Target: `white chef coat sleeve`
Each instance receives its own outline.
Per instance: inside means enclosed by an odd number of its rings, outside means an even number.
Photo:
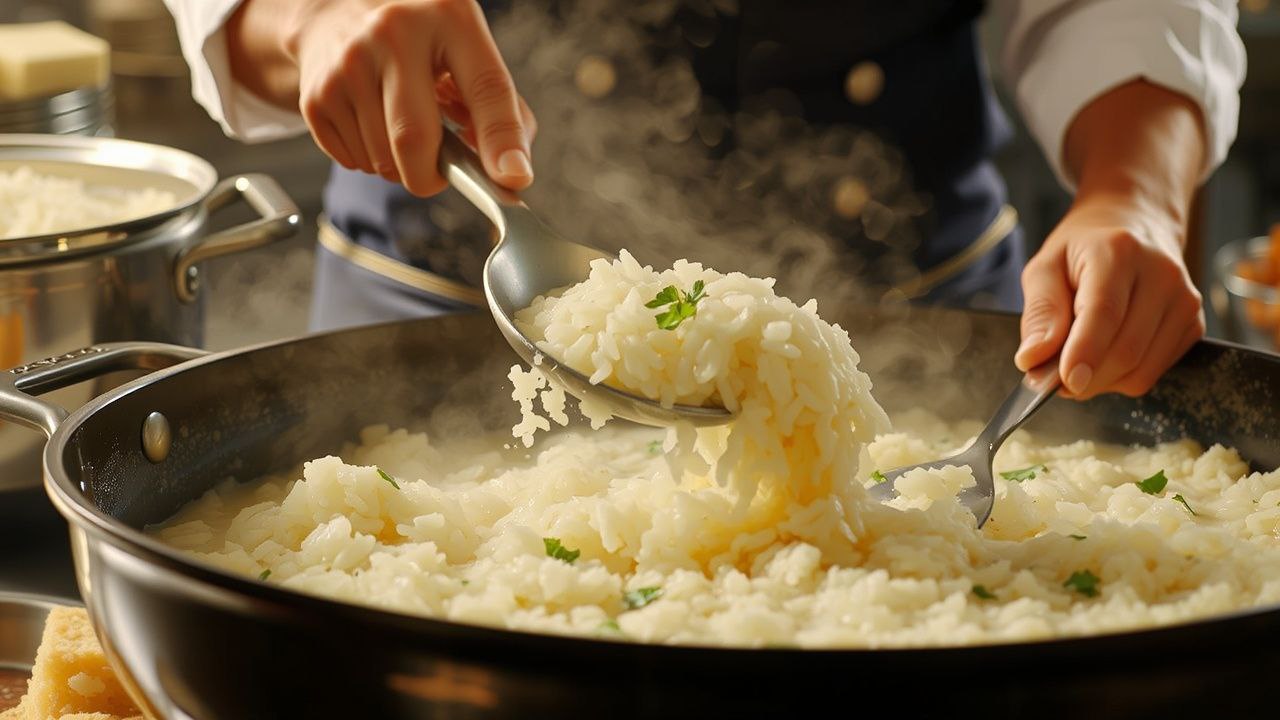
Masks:
[[[1207,136],[1208,150],[1203,174],[1206,178],[1223,160],[1236,134],[1239,109],[1239,89],[1245,75],[1246,59],[1243,44],[1236,30],[1238,11],[1235,0],[997,0],[997,7],[1004,6],[1006,35],[1001,63],[1025,121],[1065,187],[1074,189],[1074,181],[1063,167],[1063,145],[1070,123],[1086,104],[1112,88],[1140,78],[1185,95],[1201,108]]]
[[[307,126],[299,113],[274,106],[256,95],[233,79],[229,63],[224,24],[243,0],[163,0],[174,18],[184,57],[190,67],[193,97],[222,128],[227,135],[248,142],[263,142],[306,133]]]

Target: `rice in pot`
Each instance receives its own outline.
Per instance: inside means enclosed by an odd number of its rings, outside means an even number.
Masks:
[[[75,231],[141,218],[170,209],[177,201],[172,193],[150,188],[132,190],[92,187],[80,180],[38,173],[28,166],[20,166],[11,171],[0,170],[0,240]]]

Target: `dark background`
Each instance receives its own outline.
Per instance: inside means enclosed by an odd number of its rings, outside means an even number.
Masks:
[[[63,18],[108,40],[112,44],[116,103],[114,128],[116,136],[176,146],[208,158],[224,176],[238,172],[264,171],[276,177],[303,209],[306,221],[303,231],[293,239],[241,259],[211,263],[205,276],[211,280],[209,346],[220,349],[305,332],[315,219],[321,208],[321,193],[329,162],[306,137],[249,147],[223,137],[221,131],[190,98],[187,69],[178,51],[171,20],[160,0],[10,0],[0,5],[0,23]],[[1280,4],[1264,0],[1242,1],[1240,29],[1248,51],[1249,68],[1242,95],[1239,137],[1229,157],[1201,192],[1194,229],[1192,268],[1208,299],[1220,292],[1208,265],[1209,256],[1226,241],[1263,234],[1280,213],[1272,187],[1280,187],[1280,146],[1271,137],[1280,120]],[[1000,152],[999,161],[1029,241],[1035,245],[1054,226],[1070,199],[1057,185],[1037,147],[1019,124],[1017,137]],[[998,49],[1001,30],[987,23],[982,30],[990,58]],[[1016,123],[1018,118],[998,72],[998,62],[990,64],[1006,108]],[[1210,333],[1223,335],[1223,329],[1210,312]]]

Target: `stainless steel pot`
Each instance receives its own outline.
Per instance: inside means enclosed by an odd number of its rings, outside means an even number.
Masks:
[[[70,525],[79,585],[109,656],[138,701],[156,718],[685,717],[804,717],[843,708],[888,708],[908,717],[1185,717],[1263,717],[1274,711],[1274,679],[1280,671],[1280,607],[1266,607],[1183,625],[1069,640],[945,649],[814,651],[655,646],[507,631],[408,616],[306,596],[200,565],[142,532],[229,476],[248,480],[333,451],[365,424],[410,425],[444,407],[471,409],[508,394],[498,378],[514,358],[488,316],[467,315],[371,326],[209,356],[188,349],[142,344],[97,347],[0,374],[0,415],[40,428],[51,437],[44,453],[46,490]],[[1144,398],[1105,396],[1083,403],[1052,399],[1031,424],[1038,433],[1114,442],[1148,443],[1185,437],[1233,445],[1260,468],[1280,465],[1280,357],[1217,342],[1200,342]],[[993,409],[1018,375],[1010,360],[1019,335],[1015,316],[955,311],[914,311],[907,315],[856,310],[838,320],[854,334],[880,397],[891,410],[925,403],[945,417],[982,417]],[[29,395],[123,366],[154,367],[182,362],[114,390],[70,414]],[[508,415],[490,419],[495,429],[519,414],[508,400]]]
[[[240,175],[219,181],[212,166],[199,157],[172,148],[115,139],[37,135],[0,135],[0,172],[28,165],[40,173],[79,178],[92,186],[127,189],[154,188],[171,192],[176,199],[173,206],[145,218],[67,233],[0,240],[0,367],[41,359],[65,348],[119,340],[151,340],[198,346],[203,343],[204,305],[200,294],[198,262],[249,249],[292,235],[300,224],[298,208],[272,179],[264,175]],[[28,434],[0,424],[0,491],[39,484],[39,447]],[[205,231],[213,212],[243,200],[261,217],[256,220],[215,233]],[[66,390],[56,402],[74,408],[118,380],[101,381],[97,387]]]

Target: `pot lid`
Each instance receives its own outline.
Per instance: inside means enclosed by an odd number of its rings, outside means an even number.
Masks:
[[[5,237],[5,226],[0,225],[0,264],[71,255],[127,243],[142,231],[157,226],[193,208],[210,192],[217,180],[217,173],[209,163],[198,156],[166,146],[100,137],[25,134],[0,135],[0,172],[11,173],[27,167],[35,175],[78,181],[95,201],[126,202],[141,191],[153,191],[148,206],[133,217],[49,233]]]

